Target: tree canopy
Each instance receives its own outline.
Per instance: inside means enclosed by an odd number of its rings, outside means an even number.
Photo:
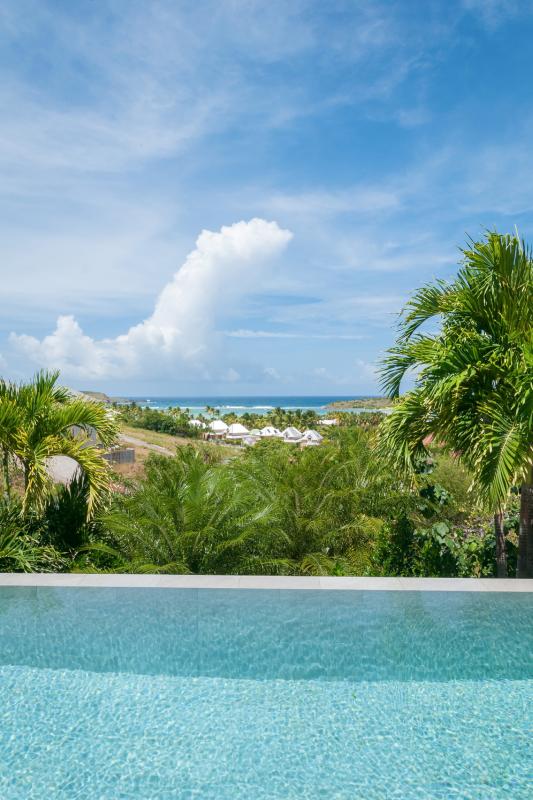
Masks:
[[[488,233],[481,242],[470,242],[463,252],[463,261],[455,280],[450,283],[438,281],[420,288],[408,303],[401,316],[397,341],[384,360],[382,368],[382,386],[389,396],[397,398],[405,375],[414,374],[414,387],[406,393],[382,427],[382,447],[401,470],[414,474],[417,459],[427,454],[427,442],[433,438],[455,453],[471,470],[477,492],[493,510],[499,511],[506,505],[512,486],[521,485],[522,506],[520,536],[519,574],[525,577],[533,574],[533,504],[531,500],[533,451],[533,262],[530,248],[515,235]],[[422,330],[423,325],[440,321],[438,331]]]

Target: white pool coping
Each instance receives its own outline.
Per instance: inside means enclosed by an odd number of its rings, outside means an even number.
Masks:
[[[32,573],[0,573],[0,586],[51,587],[132,588],[220,589],[318,590],[413,591],[490,592],[533,592],[533,579],[459,578],[381,578],[359,577],[307,577],[273,576],[131,574]]]

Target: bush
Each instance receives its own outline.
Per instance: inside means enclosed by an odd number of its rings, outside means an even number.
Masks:
[[[121,410],[121,417],[122,421],[134,427],[136,427],[176,436],[183,436],[191,438],[197,438],[200,432],[189,424],[189,415],[179,409],[157,410],[158,409],[141,408],[135,405],[133,405]]]
[[[0,572],[48,572],[63,571],[68,563],[61,553],[52,546],[46,543],[46,528],[41,518],[33,516],[24,517],[20,503],[16,500],[8,502],[4,501],[0,502]]]
[[[416,527],[412,520],[404,516],[397,520],[384,526],[378,537],[372,560],[371,574],[384,576],[439,577],[480,577],[496,575],[496,545],[494,531],[487,523],[484,530],[467,531],[454,527],[450,521],[435,522],[427,527]],[[517,544],[516,535],[506,524],[508,532],[507,538],[508,570],[510,575],[514,574],[516,567]]]

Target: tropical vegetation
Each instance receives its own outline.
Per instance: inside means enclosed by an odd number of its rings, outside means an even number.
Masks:
[[[51,488],[50,459],[59,456],[65,456],[76,461],[85,478],[87,517],[91,516],[103,500],[108,488],[108,468],[101,456],[101,447],[111,445],[116,435],[115,423],[103,406],[74,395],[69,390],[57,385],[59,372],[40,372],[27,384],[16,384],[0,379],[0,449],[2,461],[3,492],[9,499],[16,469],[22,473],[22,511],[42,511]]]
[[[493,512],[498,548],[498,575],[503,576],[508,572],[503,519],[515,486],[520,486],[518,577],[533,577],[533,263],[531,251],[517,236],[488,233],[481,242],[471,242],[463,252],[463,262],[455,280],[450,283],[441,281],[422,287],[409,302],[401,317],[398,341],[385,360],[382,373],[383,386],[390,397],[398,397],[405,374],[416,372],[414,388],[407,392],[382,427],[382,449],[403,474],[416,475],[416,464],[427,455],[427,443],[432,440],[441,444],[471,471],[476,496]],[[421,326],[436,319],[442,321],[438,332],[422,331]]]
[[[133,402],[129,404],[115,407],[119,419],[125,424],[134,427],[177,436],[183,436],[191,438],[198,438],[198,430],[190,425],[190,416],[187,411],[177,408],[171,408],[163,410],[142,407]]]
[[[198,444],[179,447],[174,458],[151,455],[142,480],[124,483],[121,492],[111,492],[98,513],[87,521],[86,492],[82,479],[52,491],[41,513],[23,511],[22,504],[14,499],[0,507],[0,529],[5,525],[13,535],[0,561],[1,569],[269,574],[392,575],[482,576],[495,573],[495,541],[485,513],[473,505],[468,489],[472,477],[449,456],[436,447],[421,466],[417,487],[401,480],[375,448],[376,431],[355,425],[350,429],[336,429],[323,446],[300,450],[276,441],[265,441],[228,460],[224,449]],[[516,548],[516,509],[509,509],[505,519],[511,560]]]
[[[491,575],[494,571],[494,538],[481,511],[473,508],[468,493],[470,477],[445,454],[428,459],[417,489],[399,481],[387,462],[375,452],[374,435],[356,426],[351,430],[337,430],[324,447],[293,450],[276,441],[262,443],[227,462],[208,451],[182,447],[175,459],[154,456],[137,490],[118,498],[108,513],[102,516],[103,539],[115,556],[114,568],[207,573],[370,575]],[[512,542],[515,523],[509,515],[507,522]]]

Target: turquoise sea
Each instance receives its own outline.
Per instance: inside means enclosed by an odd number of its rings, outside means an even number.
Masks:
[[[277,407],[294,410],[312,410],[321,415],[332,414],[327,408],[328,404],[337,401],[345,400],[362,399],[355,395],[345,396],[334,395],[326,396],[281,396],[265,395],[263,396],[196,396],[192,397],[176,396],[161,397],[149,396],[143,397],[139,396],[126,398],[142,406],[157,409],[162,409],[179,406],[181,408],[188,409],[193,414],[199,414],[204,413],[207,406],[218,409],[221,414],[233,413],[239,416],[247,412],[261,414],[265,414]],[[365,409],[353,409],[359,411]]]

